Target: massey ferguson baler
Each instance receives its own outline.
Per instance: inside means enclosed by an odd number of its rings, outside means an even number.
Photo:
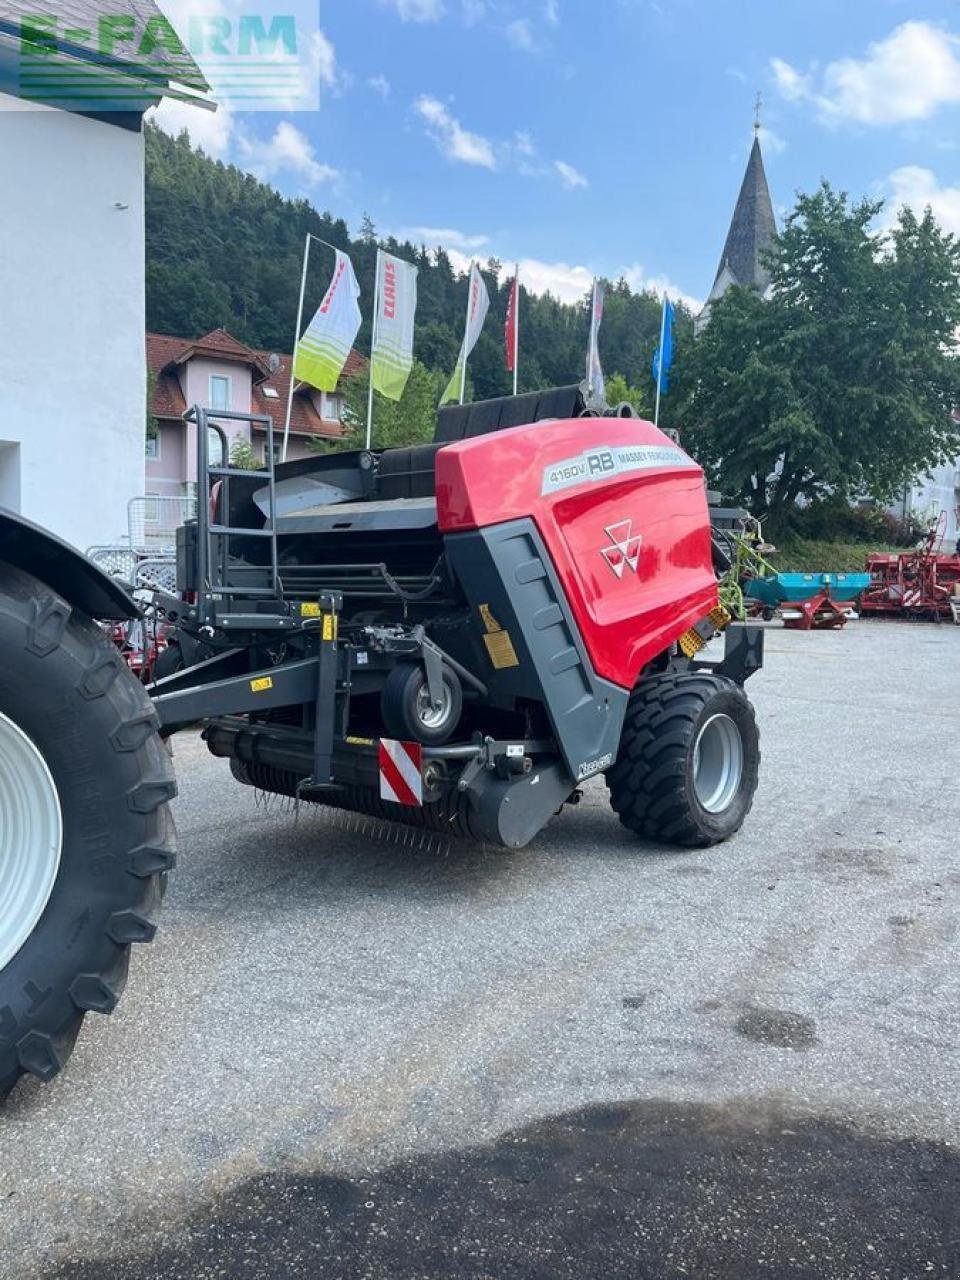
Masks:
[[[230,457],[221,421],[238,415],[191,410],[201,480],[198,518],[178,533],[178,592],[154,594],[151,608],[173,640],[157,662],[168,674],[145,692],[95,620],[122,623],[140,616],[128,593],[78,553],[9,511],[0,518],[0,1099],[24,1072],[49,1080],[66,1061],[86,1011],[112,1012],[123,990],[131,944],[150,941],[174,853],[172,764],[160,738],[200,722],[212,753],[229,758],[235,778],[258,789],[515,847],[524,845],[594,776],[605,774],[613,807],[627,827],[648,840],[694,846],[719,842],[738,830],[753,800],[759,759],[756,724],[742,683],[762,662],[762,631],[728,625],[725,657],[712,667],[699,660],[704,644],[730,620],[719,607],[703,475],[680,447],[636,417],[586,415],[577,387],[442,411],[434,443],[411,448],[334,454],[253,473],[209,462],[209,437],[220,435],[220,458]],[[274,457],[271,420],[250,419],[267,433],[267,458]]]
[[[179,538],[180,586],[190,605],[159,599],[179,627],[166,666],[185,665],[150,690],[165,732],[200,721],[211,752],[230,759],[235,777],[259,789],[515,847],[526,845],[589,778],[605,773],[620,821],[645,838],[687,845],[710,845],[738,830],[753,800],[759,756],[755,719],[741,684],[760,665],[762,632],[730,627],[726,655],[719,665],[698,664],[699,650],[729,619],[719,607],[703,474],[677,444],[636,416],[588,417],[575,387],[441,410],[435,442],[415,447],[328,455],[256,475],[207,464],[210,422],[196,409],[202,473],[211,475],[211,503]]]

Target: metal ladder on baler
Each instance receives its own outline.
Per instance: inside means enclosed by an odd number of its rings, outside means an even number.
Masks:
[[[278,556],[276,488],[273,420],[268,416],[221,410],[212,411],[197,405],[184,415],[184,421],[196,427],[198,492],[197,513],[197,548],[198,616],[204,624],[241,627],[246,620],[245,616],[228,612],[218,617],[217,602],[239,598],[282,601],[282,591]],[[212,518],[211,488],[218,480],[221,484],[218,506],[229,521],[231,479],[239,477],[264,480],[269,492],[268,515],[264,526],[258,529],[219,523]],[[264,429],[266,433],[266,463],[261,471],[230,466],[230,442],[223,428],[211,419],[242,422]],[[237,585],[231,578],[230,540],[240,537],[266,540],[269,544],[269,565],[250,567],[250,572],[268,572],[268,586]],[[210,431],[217,432],[221,446],[221,463],[210,463]],[[257,625],[262,626],[267,615],[257,614]]]

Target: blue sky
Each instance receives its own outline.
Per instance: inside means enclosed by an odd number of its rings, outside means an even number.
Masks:
[[[224,111],[213,121],[188,108],[165,106],[160,119],[171,129],[187,121],[196,140],[220,157],[243,165],[290,195],[304,196],[357,226],[367,210],[380,230],[443,242],[461,262],[473,255],[523,261],[527,283],[574,298],[596,273],[655,285],[698,300],[710,287],[749,148],[755,93],[764,94],[764,158],[778,215],[823,176],[854,194],[881,194],[916,205],[931,202],[944,225],[960,233],[960,7],[948,0],[633,0],[321,0],[319,37],[312,48],[322,97],[318,112],[249,114]],[[190,0],[160,0],[172,18]]]

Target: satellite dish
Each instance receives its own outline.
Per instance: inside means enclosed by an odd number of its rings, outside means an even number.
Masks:
[[[268,359],[268,366],[271,374],[276,374],[279,369],[280,369],[282,361],[279,355],[273,352]]]

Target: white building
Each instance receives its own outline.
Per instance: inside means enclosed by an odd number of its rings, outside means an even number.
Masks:
[[[144,491],[146,410],[143,113],[181,83],[202,91],[205,86],[191,59],[173,60],[161,50],[148,67],[96,56],[98,21],[128,14],[140,31],[146,22],[164,19],[152,0],[62,0],[51,6],[6,1],[0,8],[0,150],[3,194],[0,200],[0,503],[48,528],[81,548],[117,540],[127,530],[127,502]],[[57,14],[47,32],[50,63],[74,72],[70,88],[30,82],[19,17],[46,8]],[[109,74],[114,94],[107,100],[100,86]],[[78,73],[85,77],[83,90],[75,88]]]
[[[951,551],[960,538],[960,522],[957,517],[960,506],[960,457],[954,462],[934,469],[929,475],[918,478],[905,493],[902,499],[890,509],[900,517],[912,516],[919,521],[939,519],[941,511],[946,513],[945,542]],[[960,412],[953,416],[960,424]]]

